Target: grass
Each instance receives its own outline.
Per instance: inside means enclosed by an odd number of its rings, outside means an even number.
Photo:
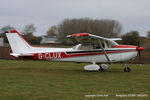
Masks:
[[[7,60],[0,60],[0,100],[100,100],[98,99],[107,100],[114,100],[118,99],[118,100],[122,99],[124,100],[129,99],[138,100],[136,99],[142,100],[140,99],[146,100],[150,99],[150,69],[149,65],[145,65],[141,66],[137,65],[129,65],[132,70],[133,71],[129,73],[127,72],[123,72],[123,66],[119,64],[116,64],[110,65],[109,69],[105,72],[88,72],[83,70],[83,66],[88,64],[83,63],[79,64],[74,63],[60,62],[37,61]],[[117,94],[122,94],[126,95],[131,94],[144,94],[149,95],[146,97],[136,97],[138,96],[132,97],[118,97],[114,96]],[[85,97],[88,95],[102,95],[104,94],[108,94],[110,96],[106,97]]]

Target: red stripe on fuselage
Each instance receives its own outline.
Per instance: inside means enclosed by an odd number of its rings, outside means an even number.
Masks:
[[[116,45],[112,48],[136,48],[138,46],[126,45]]]
[[[101,55],[105,54],[102,52],[98,52],[94,53],[96,52],[90,53],[83,53],[79,54],[81,53],[77,54],[79,53],[75,54],[68,54],[65,52],[52,52],[54,53],[50,52],[48,53],[35,53],[34,55],[34,59],[39,60],[55,59],[59,59],[64,58],[73,57],[88,56],[97,55]],[[126,51],[108,51],[107,54],[124,53],[125,52],[134,52],[137,50],[128,50]]]

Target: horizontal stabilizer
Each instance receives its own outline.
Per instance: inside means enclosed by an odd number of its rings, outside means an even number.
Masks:
[[[23,57],[27,56],[30,57],[34,56],[34,54],[28,53],[20,54],[14,53],[9,54],[16,57]]]

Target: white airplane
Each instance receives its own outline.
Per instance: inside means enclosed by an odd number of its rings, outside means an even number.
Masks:
[[[116,62],[124,63],[130,60],[132,60],[137,56],[138,52],[144,49],[145,48],[135,46],[127,45],[120,45],[114,41],[118,40],[122,40],[119,38],[106,38],[94,35],[87,33],[79,33],[66,36],[69,38],[74,42],[81,43],[71,48],[60,48],[42,47],[38,47],[30,45],[14,28],[13,30],[11,30],[6,33],[12,52],[10,55],[18,59],[40,60],[60,61],[79,62],[85,62],[92,63],[92,64],[84,66],[84,70],[92,71],[105,70],[109,67],[105,64],[118,63]],[[124,72],[130,72],[130,68],[125,64],[124,65]]]

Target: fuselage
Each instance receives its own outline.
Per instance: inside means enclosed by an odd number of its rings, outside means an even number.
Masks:
[[[19,59],[23,59],[40,60],[45,60],[58,61],[62,61],[79,62],[91,62],[104,63],[108,63],[108,61],[105,56],[103,51],[102,50],[102,49],[84,50],[79,50],[72,48],[54,48],[36,47],[32,47],[31,51],[25,53],[27,54],[31,54],[34,56],[26,56],[18,57]],[[111,62],[125,62],[134,59],[137,55],[137,48],[136,46],[118,45],[117,45],[112,48],[108,48],[104,51],[106,51],[108,55],[111,60]]]

